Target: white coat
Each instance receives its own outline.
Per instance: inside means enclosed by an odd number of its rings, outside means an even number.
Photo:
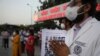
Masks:
[[[72,26],[72,29],[69,30],[67,34],[67,35],[69,38],[65,38],[68,40],[69,39],[69,41],[66,41],[66,44],[69,46],[71,54],[68,56],[100,56],[100,25],[99,21],[98,21],[94,18],[92,19],[85,24],[80,30],[74,40],[73,39],[74,31]]]

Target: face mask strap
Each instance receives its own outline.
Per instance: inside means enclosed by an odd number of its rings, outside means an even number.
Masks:
[[[78,13],[78,15],[84,14],[86,12],[80,12],[82,13]],[[79,9],[85,6],[87,4],[85,4],[81,6],[80,7]]]

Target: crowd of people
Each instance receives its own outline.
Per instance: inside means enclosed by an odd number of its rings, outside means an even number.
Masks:
[[[36,45],[36,41],[40,40],[37,38],[37,36],[34,35],[34,30],[33,29],[21,29],[21,30],[15,30],[12,33],[9,33],[9,31],[7,31],[6,29],[2,31],[0,35],[1,35],[1,38],[2,38],[2,48],[8,49],[9,48],[9,44],[11,44],[11,47],[10,47],[12,52],[12,56],[21,56],[22,53],[26,53],[27,54],[27,56],[34,56],[34,52],[35,52],[35,45]],[[37,45],[40,46],[40,45]],[[9,43],[9,42],[11,42]]]

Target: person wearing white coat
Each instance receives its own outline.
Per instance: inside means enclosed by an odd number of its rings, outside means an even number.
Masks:
[[[74,23],[75,23],[73,27],[69,30],[68,29],[68,33],[65,35],[69,36],[65,39],[65,43],[63,42],[59,43],[59,42],[55,40],[51,40],[50,43],[50,47],[54,53],[55,55],[56,56],[100,56],[100,22],[96,20],[96,18],[94,17],[96,9],[96,0],[71,0],[71,2],[69,3],[65,12],[66,18]],[[66,41],[67,40],[69,41]]]
[[[88,20],[90,21],[86,23],[80,30],[76,36],[75,38],[74,35],[74,27],[73,25],[72,29],[69,30],[67,34],[68,38],[69,36],[69,41],[67,42],[66,40],[66,44],[68,44],[68,47],[69,45],[71,55],[69,56],[100,56],[100,22],[98,22],[95,18],[91,18],[90,16],[91,20]],[[67,37],[66,39],[68,39]]]

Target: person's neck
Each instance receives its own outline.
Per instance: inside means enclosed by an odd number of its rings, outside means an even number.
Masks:
[[[77,27],[89,17],[89,16],[90,15],[86,14],[85,13],[84,18],[81,22],[77,23],[76,22],[76,27]]]

